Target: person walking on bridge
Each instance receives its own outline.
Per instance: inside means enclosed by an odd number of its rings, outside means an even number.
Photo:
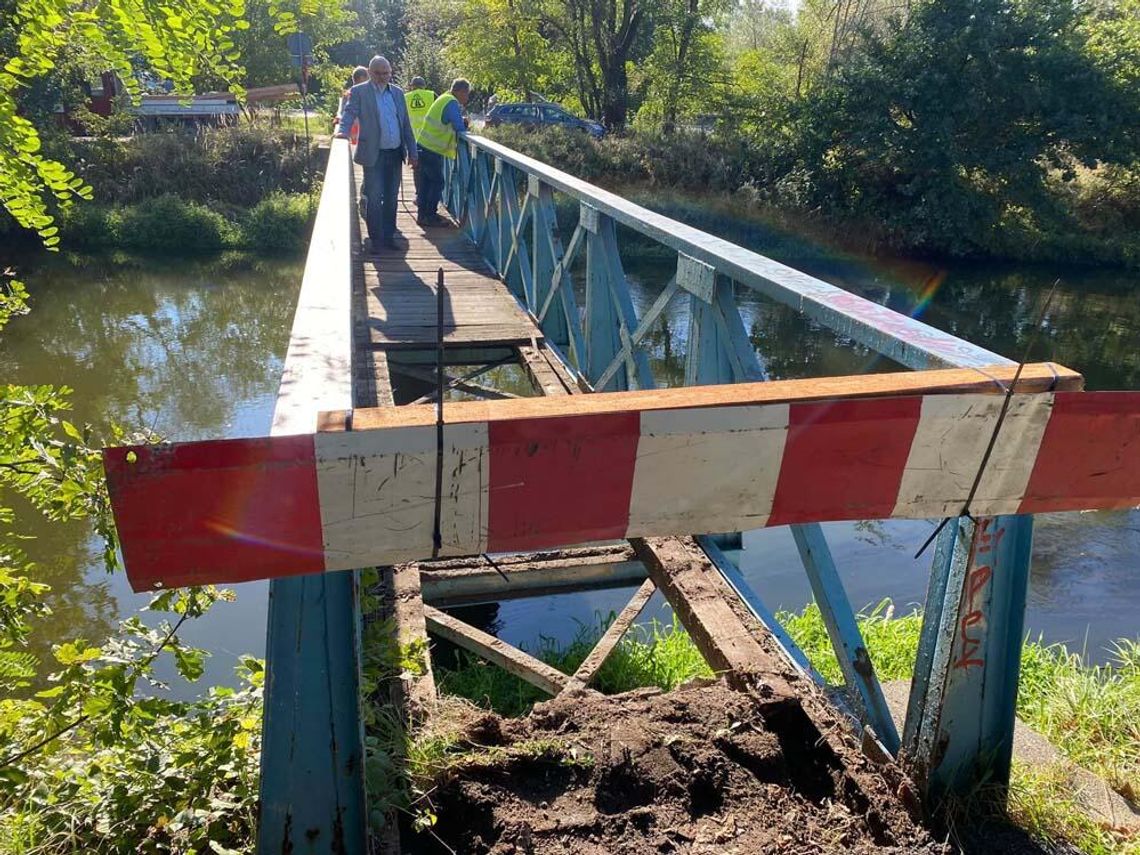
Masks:
[[[357,66],[353,71],[349,88],[345,89],[339,102],[337,114],[334,120],[333,128],[334,134],[340,124],[343,112],[347,104],[352,86],[356,85],[369,80],[369,73],[367,68],[363,66]],[[356,145],[358,140],[359,123],[358,119],[353,125],[350,131],[349,137],[351,144]]]
[[[433,102],[424,119],[424,124],[416,136],[421,166],[420,184],[417,195],[417,223],[423,226],[444,225],[448,222],[438,215],[437,210],[443,191],[443,158],[456,159],[458,147],[458,134],[466,130],[466,126],[460,109],[467,104],[472,89],[467,79],[459,78],[452,83],[450,93],[443,93]]]
[[[378,242],[387,248],[396,248],[395,240],[397,200],[401,179],[403,161],[408,158],[414,170],[418,165],[418,154],[403,91],[391,82],[392,70],[388,59],[378,55],[373,57],[368,66],[370,80],[352,86],[336,137],[347,139],[353,122],[359,119],[360,129],[354,160],[363,167],[363,194],[365,198],[365,219],[369,236],[374,248]]]

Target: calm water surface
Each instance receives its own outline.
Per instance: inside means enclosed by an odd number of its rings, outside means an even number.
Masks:
[[[0,344],[0,367],[7,382],[65,384],[74,388],[75,417],[102,428],[112,423],[149,426],[173,440],[262,435],[268,432],[303,263],[236,260],[168,263],[67,258],[20,267],[35,299],[33,313],[12,323]],[[1061,286],[1032,357],[1053,360],[1084,372],[1090,389],[1140,389],[1140,275],[1133,272],[984,265],[941,267],[902,261],[795,258],[788,263],[1014,359],[1020,358],[1045,291],[1060,276]],[[1076,646],[1100,662],[1111,639],[1140,633],[1140,512],[1053,514],[1038,518],[1027,620],[1029,633]],[[40,537],[27,548],[53,587],[54,623],[37,647],[77,634],[96,640],[147,600],[130,592],[122,576],[106,576],[86,525],[46,525],[24,509],[19,518],[22,529]],[[901,611],[923,599],[930,559],[912,560],[933,523],[901,521],[824,525],[842,576],[856,608],[891,597]],[[897,369],[892,363],[799,317],[795,312],[745,292],[738,295],[745,323],[769,378],[778,379]],[[543,636],[564,640],[624,604],[631,591],[622,589],[489,604],[457,612],[532,650]],[[237,602],[221,605],[191,629],[188,639],[212,651],[206,680],[227,682],[238,654],[264,652],[266,584],[237,585]],[[790,533],[785,528],[747,532],[738,559],[753,588],[774,608],[800,609],[811,597]],[[683,376],[688,320],[684,301],[676,299],[651,338],[658,382],[677,385]],[[644,262],[628,265],[639,312],[647,308],[671,274],[671,265]],[[644,616],[669,619],[659,594]],[[752,243],[726,228],[725,237]]]
[[[18,266],[33,298],[31,314],[13,321],[0,338],[0,374],[5,382],[58,384],[72,387],[73,417],[104,432],[114,423],[129,427],[145,426],[174,441],[268,434],[303,266],[301,261],[272,262],[226,257],[208,262],[67,258]],[[130,616],[149,601],[149,595],[132,594],[123,574],[106,575],[100,557],[99,546],[86,523],[50,524],[25,507],[18,510],[20,529],[37,537],[24,547],[52,588],[50,599],[54,614],[46,633],[33,640],[42,656],[55,641],[78,636],[99,642],[120,619]],[[236,585],[237,602],[219,603],[206,618],[187,624],[186,640],[211,651],[205,680],[230,683],[238,655],[264,652],[266,583]]]

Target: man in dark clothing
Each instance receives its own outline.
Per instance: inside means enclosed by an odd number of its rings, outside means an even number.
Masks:
[[[383,56],[376,56],[370,62],[368,68],[370,80],[353,86],[342,114],[337,138],[347,138],[353,122],[359,119],[359,139],[353,159],[363,167],[363,194],[366,199],[365,219],[373,247],[378,244],[395,249],[396,211],[403,162],[406,157],[415,169],[419,160],[414,136],[402,89],[390,83],[392,71],[390,63]]]

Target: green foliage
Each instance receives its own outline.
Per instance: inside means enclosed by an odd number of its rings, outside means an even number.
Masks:
[[[328,48],[353,37],[357,23],[356,16],[347,4],[336,0],[250,0],[246,4],[245,20],[249,25],[235,36],[234,41],[244,68],[243,82],[248,87],[282,84],[298,80],[297,71],[291,64],[286,45],[286,35],[299,30],[308,35],[314,44],[313,59],[318,67],[329,62]]]
[[[258,202],[244,217],[242,222],[243,244],[263,252],[296,252],[307,244],[307,236],[313,213],[312,204],[307,196],[300,194],[290,195],[282,193],[273,193]]]
[[[74,158],[83,177],[90,184],[99,203],[114,206],[136,203],[171,192],[188,201],[245,207],[275,191],[292,193],[305,192],[306,145],[303,135],[294,131],[240,125],[227,128],[201,129],[191,133],[166,133],[142,134],[122,140],[101,140],[73,142],[67,155]],[[319,155],[310,150],[314,163]]]
[[[203,205],[184,201],[170,193],[124,209],[111,219],[112,232],[118,235],[118,244],[126,248],[144,252],[187,254],[215,251],[237,244],[237,235],[225,217]]]
[[[1048,841],[1065,840],[1085,855],[1138,855],[1140,851],[1140,840],[1106,828],[1090,816],[1086,807],[1080,803],[1070,776],[1059,766],[1030,765],[1014,761],[1011,775],[1008,813],[1012,819],[1037,839]]]
[[[22,227],[36,230],[49,248],[58,242],[47,203],[49,196],[65,207],[78,198],[90,198],[91,192],[84,182],[60,162],[42,155],[40,135],[34,124],[19,114],[17,98],[22,87],[30,82],[58,72],[57,64],[79,54],[90,70],[115,70],[134,96],[140,93],[132,65],[137,58],[161,77],[172,79],[178,92],[191,92],[194,76],[207,72],[229,82],[240,77],[233,34],[248,24],[244,20],[244,0],[229,0],[219,6],[190,0],[106,0],[95,7],[80,0],[17,0],[11,22],[7,22],[16,35],[13,53],[0,57],[0,184],[4,189],[0,196],[4,207]]]
[[[915,6],[908,18],[893,20],[883,34],[868,36],[834,77],[814,93],[802,106],[801,159],[814,189],[812,201],[844,215],[873,217],[912,247],[975,255],[1007,240],[1006,231],[1028,235],[1044,228],[1062,229],[1065,216],[1046,191],[1048,169],[1070,170],[1077,161],[1089,167],[1100,161],[1129,162],[1140,154],[1140,101],[1090,62],[1085,52],[1082,11],[1067,0],[928,0]]]
[[[242,249],[261,254],[300,254],[306,249],[308,233],[314,214],[307,194],[272,193],[245,213],[226,208],[226,213],[170,194],[119,208],[96,205],[78,206],[65,214],[61,222],[61,232],[72,246],[86,247],[92,250],[126,249],[137,255],[188,256],[217,252],[224,249]]]
[[[177,633],[186,621],[202,615],[216,601],[232,595],[211,588],[162,593],[153,599],[147,611],[172,615],[175,621],[145,622],[136,616],[124,621],[118,633],[105,640],[72,639],[53,648],[53,663],[38,662],[25,646],[32,625],[51,618],[43,599],[48,587],[34,581],[34,571],[7,528],[14,518],[8,508],[0,510],[0,641],[0,850],[50,853],[203,851],[211,845],[248,847],[254,827],[262,665],[254,659],[243,661],[244,690],[215,689],[191,702],[166,701],[153,670],[160,657],[169,657],[177,673],[190,682],[201,677],[204,652],[183,644]],[[98,446],[89,429],[66,420],[67,389],[2,386],[0,396],[0,488],[16,492],[54,521],[90,518],[104,545],[103,557],[109,571],[117,568],[114,538]],[[11,313],[22,295],[12,287],[0,294],[0,308]]]
[[[876,673],[880,680],[910,679],[921,627],[921,617],[917,612],[895,618],[893,605],[885,599],[870,611],[859,616],[859,625],[868,649],[872,654]],[[781,612],[777,618],[808,657],[812,664],[830,684],[843,684],[843,677],[818,606],[813,601],[800,614]]]

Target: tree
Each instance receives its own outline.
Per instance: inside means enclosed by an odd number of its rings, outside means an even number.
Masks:
[[[715,89],[727,82],[722,50],[723,40],[714,33],[714,24],[727,10],[727,0],[663,0],[655,10],[653,25],[653,52],[649,59],[651,74],[650,94],[661,101],[662,131],[670,135],[675,129],[679,113],[699,112],[702,104],[710,100]]]
[[[910,244],[974,253],[1009,229],[1032,229],[1034,216],[1061,216],[1046,190],[1049,170],[1069,170],[1076,161],[1090,167],[1102,161],[1130,162],[1140,151],[1140,120],[1134,95],[1089,60],[1082,31],[1085,12],[1066,0],[928,0],[914,7],[907,19],[895,18],[884,34],[869,33],[843,66],[804,103],[801,113],[804,167],[816,184],[820,201],[845,212],[873,216],[891,228],[904,230]]]
[[[19,113],[17,98],[32,81],[54,74],[66,57],[81,56],[89,69],[116,71],[133,96],[140,92],[132,64],[139,58],[158,75],[172,80],[178,92],[191,92],[195,76],[208,73],[237,86],[240,81],[239,54],[233,37],[246,27],[244,0],[219,0],[219,6],[199,0],[104,0],[95,6],[80,0],[17,0],[9,24],[13,54],[1,58],[0,81],[0,201],[20,226],[36,230],[50,248],[59,242],[48,205],[49,198],[66,207],[79,197],[90,198],[90,188],[62,163],[42,155],[40,135],[34,124]]]
[[[548,32],[553,43],[567,46],[581,103],[590,116],[601,121],[609,128],[619,129],[625,127],[629,109],[629,84],[627,67],[634,55],[634,49],[648,13],[642,0],[533,0],[541,28]]]

